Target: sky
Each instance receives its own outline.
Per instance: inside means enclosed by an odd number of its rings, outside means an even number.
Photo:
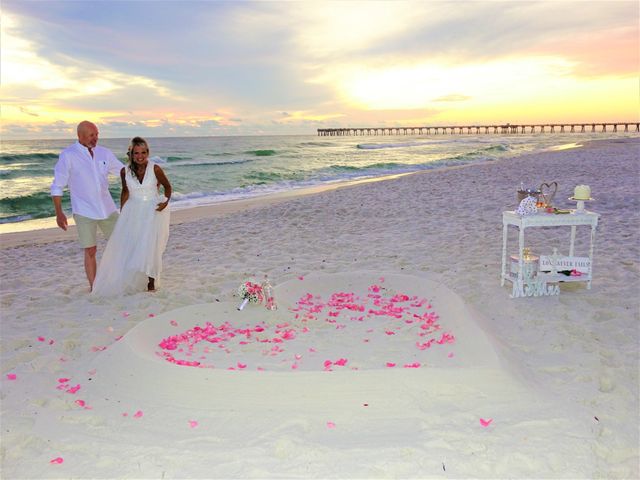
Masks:
[[[640,2],[634,1],[462,1],[188,1],[3,0],[1,13],[0,132],[4,139],[74,138],[76,124],[85,119],[97,123],[102,138],[231,135],[315,134],[318,128],[605,122],[639,122],[640,113]]]

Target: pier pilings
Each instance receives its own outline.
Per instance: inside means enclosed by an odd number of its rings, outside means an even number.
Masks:
[[[624,131],[625,132],[640,132],[640,122],[599,122],[597,123],[560,123],[538,124],[517,124],[489,125],[468,125],[460,126],[456,125],[440,126],[384,127],[329,128],[323,129],[317,129],[318,136],[347,136],[426,135],[498,134],[507,135],[513,134],[558,133],[599,133]]]

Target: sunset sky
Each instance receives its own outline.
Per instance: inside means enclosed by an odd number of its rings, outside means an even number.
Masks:
[[[254,2],[232,1],[53,1],[3,0],[1,23],[1,117],[3,138],[73,138],[77,122],[88,118],[99,125],[102,137],[285,134],[314,134],[317,128],[346,127],[451,125],[511,123],[638,121],[640,106],[639,2],[635,1],[399,1],[344,1]]]

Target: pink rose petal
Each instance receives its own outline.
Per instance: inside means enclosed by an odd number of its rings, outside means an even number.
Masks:
[[[178,326],[178,324],[175,320],[171,320],[170,323],[173,326]]]
[[[67,393],[75,394],[81,388],[80,384],[77,384],[77,385],[66,390]]]
[[[136,418],[141,418],[143,416],[143,412],[140,410],[139,410],[133,415],[135,419]]]
[[[50,464],[62,464],[64,461],[62,457],[57,457],[51,460],[50,459]]]
[[[17,379],[17,375],[13,373],[9,374],[6,375],[6,376],[8,380],[15,380]]]
[[[484,427],[487,427],[492,423],[493,419],[486,419],[480,418],[479,420],[481,425]]]
[[[327,422],[327,427],[330,429],[332,429],[336,428],[336,424],[334,422],[330,421]]]
[[[195,428],[199,425],[197,421],[193,420],[189,420],[189,424],[190,428]]]

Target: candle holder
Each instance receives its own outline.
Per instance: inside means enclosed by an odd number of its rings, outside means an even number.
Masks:
[[[524,248],[522,257],[523,263],[523,278],[526,280],[530,280],[536,277],[539,267],[539,263],[540,259],[538,255],[532,254],[530,248]],[[510,256],[511,264],[510,272],[513,277],[517,277],[519,270],[519,256],[515,254]]]

